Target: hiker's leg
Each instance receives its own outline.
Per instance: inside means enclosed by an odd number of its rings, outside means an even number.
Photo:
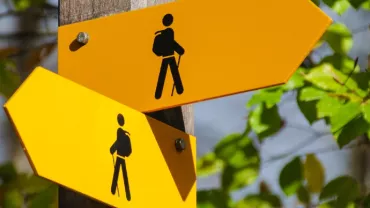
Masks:
[[[176,90],[178,94],[182,94],[184,90],[180,75],[176,61],[175,57],[171,58],[170,65],[171,72],[176,89]]]
[[[121,164],[123,176],[125,188],[126,198],[129,202],[131,200],[131,196],[130,191],[129,183],[127,170],[125,161],[123,158],[122,162],[122,166]]]
[[[121,158],[116,157],[116,161],[115,164],[113,177],[112,182],[111,189],[111,193],[114,195],[116,191],[117,187],[117,182],[119,171],[120,164],[119,159]]]
[[[161,98],[162,93],[166,76],[167,69],[168,65],[168,59],[163,59],[162,62],[160,72],[158,78],[155,94],[155,98],[157,99]]]

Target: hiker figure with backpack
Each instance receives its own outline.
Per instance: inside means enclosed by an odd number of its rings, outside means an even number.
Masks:
[[[161,56],[163,57],[157,83],[155,94],[155,99],[160,99],[162,95],[165,80],[168,66],[170,67],[171,73],[173,78],[174,84],[173,88],[176,88],[177,94],[182,94],[184,90],[179,71],[178,69],[180,61],[181,55],[183,55],[185,51],[174,39],[174,33],[173,29],[169,27],[173,21],[173,16],[170,14],[166,14],[163,18],[162,22],[166,29],[156,32],[155,35],[156,35],[153,46],[153,51],[157,56]],[[177,64],[174,54],[175,52],[179,54],[179,59]]]
[[[129,202],[131,199],[131,195],[130,191],[126,164],[125,159],[126,158],[130,156],[132,152],[131,145],[130,136],[129,138],[130,133],[120,127],[123,127],[125,123],[125,120],[122,114],[118,114],[117,119],[118,123],[120,126],[117,130],[117,135],[116,140],[110,148],[110,153],[112,154],[113,160],[114,170],[112,182],[111,187],[111,193],[114,195],[117,189],[118,191],[118,197],[119,195],[119,189],[117,185],[120,168],[122,169],[123,178],[124,182],[126,197],[126,198]],[[117,153],[116,157],[116,161],[114,161],[113,153]]]

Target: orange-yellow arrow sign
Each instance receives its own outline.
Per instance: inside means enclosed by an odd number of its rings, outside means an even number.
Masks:
[[[331,19],[309,0],[288,0],[280,1],[272,0],[256,1],[236,0],[226,3],[210,0],[180,0],[171,3],[60,27],[58,32],[59,62],[58,70],[61,75],[133,108],[142,112],[148,112],[228,95],[284,83],[288,80],[331,23]],[[83,47],[74,41],[79,32],[86,32],[90,39]]]
[[[147,207],[163,207],[192,208],[196,206],[195,163],[196,155],[195,138],[106,97],[77,84],[43,68],[37,68],[8,101],[4,107],[20,138],[36,174],[107,204],[116,207],[130,208]],[[184,151],[178,152],[175,147],[176,138],[181,138],[185,141],[186,147]]]

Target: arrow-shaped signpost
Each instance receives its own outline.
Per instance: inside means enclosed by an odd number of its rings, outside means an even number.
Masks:
[[[142,112],[150,112],[200,101],[285,83],[299,66],[331,23],[331,19],[309,0],[290,0],[278,1],[274,0],[256,1],[234,0],[228,4],[210,0],[179,0],[175,2],[59,27],[58,33],[59,61],[59,74],[80,84]],[[87,34],[90,38],[85,45],[78,44],[75,37],[81,32]],[[170,96],[174,85],[174,95]]]
[[[60,27],[58,35],[59,59],[59,76],[42,68],[36,69],[4,106],[19,136],[36,174],[111,206],[120,207],[175,207],[192,208],[196,206],[195,163],[195,138],[143,114],[159,110],[284,83],[288,80],[332,21],[309,0],[263,1],[234,0],[232,4],[220,4],[214,1],[180,0],[176,2]]]
[[[158,121],[137,111],[42,68],[36,68],[4,106],[5,110],[14,126],[35,173],[40,176],[111,206],[121,208],[154,207],[166,207],[187,208],[194,207],[196,203],[196,176],[195,169],[196,149],[194,137]]]

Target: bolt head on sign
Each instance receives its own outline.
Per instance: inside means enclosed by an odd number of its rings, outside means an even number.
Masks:
[[[272,86],[286,83],[331,23],[331,19],[309,0],[288,0],[280,1],[272,0],[256,1],[234,0],[231,5],[211,0],[180,0],[174,2],[77,23],[59,27],[58,36],[58,47],[59,53],[58,69],[60,75],[142,112],[150,112]],[[83,31],[93,37],[86,46],[74,50],[71,44],[79,31]],[[111,38],[112,34],[120,39]]]

